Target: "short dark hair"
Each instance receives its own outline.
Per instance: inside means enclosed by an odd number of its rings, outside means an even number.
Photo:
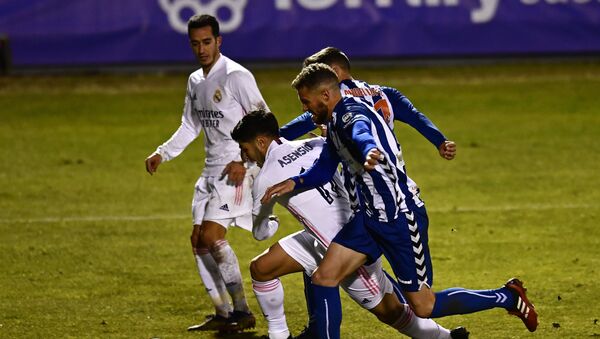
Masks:
[[[252,111],[243,117],[236,125],[231,133],[232,138],[238,143],[249,142],[261,135],[269,136],[275,138],[279,137],[279,126],[274,114],[263,109]]]
[[[187,24],[188,28],[188,37],[192,29],[202,28],[203,27],[210,26],[212,30],[212,33],[215,38],[220,36],[220,30],[218,21],[215,17],[207,14],[196,14],[189,19]]]
[[[347,71],[351,70],[350,69],[350,62],[347,56],[340,49],[333,47],[327,47],[323,49],[306,58],[303,63],[303,67],[316,63],[323,63],[329,65],[336,65],[342,68]]]
[[[337,76],[331,67],[323,63],[316,63],[305,66],[292,82],[292,87],[299,91],[302,88],[313,89],[319,85],[326,84],[332,87],[340,88]]]

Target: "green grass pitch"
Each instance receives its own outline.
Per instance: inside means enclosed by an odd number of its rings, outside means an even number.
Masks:
[[[212,338],[213,334],[185,332],[186,327],[200,321],[213,310],[198,277],[189,244],[191,188],[202,170],[202,141],[196,141],[178,158],[161,166],[153,178],[145,173],[143,160],[179,126],[187,74],[167,75],[36,77],[0,77],[0,338]],[[409,174],[420,186],[430,214],[430,243],[435,271],[435,290],[458,286],[476,289],[495,288],[514,275],[523,279],[539,312],[539,330],[531,335],[518,319],[499,309],[438,320],[446,327],[466,326],[475,338],[583,338],[600,336],[600,231],[598,227],[600,220],[600,63],[588,62],[562,63],[464,67],[407,67],[388,69],[355,69],[354,75],[367,81],[398,87],[458,145],[458,157],[450,162],[440,159],[434,147],[408,126],[397,124],[397,135],[403,147]],[[283,124],[300,112],[301,106],[289,84],[297,70],[255,71],[257,81],[269,106]],[[227,235],[238,255],[251,308],[261,316],[252,292],[247,266],[250,260],[278,239],[300,227],[290,216],[279,208],[282,226],[273,240],[254,242],[250,233],[237,229]],[[391,338],[400,336],[343,296],[342,338]],[[301,331],[306,319],[300,275],[283,277],[288,324],[293,333]],[[256,330],[236,338],[254,338],[266,333],[266,322],[259,316]]]

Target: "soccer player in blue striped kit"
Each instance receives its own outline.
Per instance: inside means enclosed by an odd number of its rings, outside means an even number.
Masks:
[[[361,210],[364,216],[353,218],[353,225],[346,225],[333,240],[322,262],[312,276],[313,304],[318,332],[321,338],[339,338],[339,327],[341,323],[341,309],[337,287],[344,278],[362,264],[371,262],[383,253],[389,261],[407,300],[418,316],[434,318],[457,314],[465,314],[500,307],[521,318],[529,331],[535,331],[537,324],[537,313],[525,294],[525,289],[519,279],[511,279],[502,288],[491,290],[469,290],[461,288],[454,288],[435,293],[431,289],[433,278],[431,260],[428,245],[428,218],[416,184],[407,176],[401,150],[392,130],[381,115],[375,112],[374,108],[354,97],[342,97],[337,76],[331,67],[319,63],[306,66],[292,83],[305,110],[310,111],[316,124],[327,124],[328,130],[326,145],[314,166],[304,173],[286,180],[267,189],[262,203],[268,203],[271,197],[285,194],[295,189],[302,189],[315,187],[329,180],[341,161],[346,175],[354,180],[359,190]]]

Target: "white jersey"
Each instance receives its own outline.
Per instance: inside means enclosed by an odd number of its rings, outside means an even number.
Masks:
[[[178,155],[204,130],[205,164],[202,176],[216,176],[220,175],[225,165],[234,160],[241,161],[239,145],[232,139],[230,133],[243,116],[252,110],[261,109],[268,109],[252,74],[242,66],[221,54],[206,77],[201,68],[190,75],[188,82],[181,125],[168,141],[157,148],[156,153],[160,154],[164,161],[169,161]]]
[[[329,183],[314,189],[299,191],[294,191],[289,194],[272,199],[269,204],[262,205],[260,201],[269,187],[291,177],[299,174],[312,166],[319,156],[325,141],[321,138],[291,141],[280,138],[273,141],[268,148],[265,161],[254,181],[252,193],[254,200],[253,215],[255,216],[254,227],[260,227],[272,212],[274,203],[277,202],[287,209],[304,225],[306,230],[325,246],[329,246],[330,242],[340,230],[350,219],[352,215],[347,191],[343,188],[340,176],[337,172]]]

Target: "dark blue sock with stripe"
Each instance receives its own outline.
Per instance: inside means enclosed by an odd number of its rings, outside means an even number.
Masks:
[[[342,315],[341,304],[338,287],[326,287],[313,284],[312,286],[313,296],[313,303],[315,319],[319,338],[324,339],[340,339],[340,330]]]
[[[436,299],[430,318],[437,318],[450,315],[463,314],[467,314],[498,307],[509,309],[514,308],[514,297],[511,291],[504,287],[492,290],[469,290],[462,288],[453,288],[435,293]]]
[[[310,330],[315,326],[314,301],[311,278],[304,271],[303,275],[304,283],[304,292],[307,306],[308,320],[307,326]]]

